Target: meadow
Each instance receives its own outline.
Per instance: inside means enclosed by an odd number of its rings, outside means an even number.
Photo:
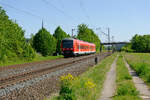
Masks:
[[[146,83],[147,83],[149,87],[150,85],[150,53],[126,53],[124,54],[126,59],[128,63],[136,72],[145,82]]]
[[[113,96],[113,100],[141,100],[139,96],[139,93],[136,89],[132,80],[132,78],[128,71],[127,66],[126,68],[124,61],[123,62],[123,57],[121,54],[118,58],[116,65],[117,65],[116,70],[116,92],[114,98]]]
[[[6,66],[20,64],[29,63],[41,61],[50,60],[61,58],[64,57],[62,55],[56,56],[47,56],[45,57],[41,55],[37,54],[35,58],[31,60],[20,59],[18,58],[14,58],[10,60],[8,60],[4,62],[1,62],[0,60],[0,67],[5,67]]]

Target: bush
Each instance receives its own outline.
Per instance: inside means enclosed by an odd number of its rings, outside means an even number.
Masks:
[[[33,42],[33,46],[37,52],[41,53],[43,56],[53,55],[54,51],[55,53],[56,47],[56,40],[45,28],[41,28],[43,29],[40,29],[36,35],[34,37]]]
[[[67,38],[65,37],[70,37],[66,34],[67,33],[63,31],[59,25],[56,29],[54,34],[53,35],[56,39],[57,40],[56,53],[62,54],[61,53],[61,43],[62,39]]]
[[[147,78],[147,82],[150,82],[150,72],[149,73],[148,72],[146,76]]]
[[[26,52],[26,48],[30,48],[31,51],[33,51],[33,49],[26,43],[24,35],[25,31],[15,22],[9,19],[9,17],[7,16],[5,11],[0,7],[0,60],[3,61],[9,60],[17,57],[22,59],[24,59],[24,53]],[[35,56],[31,56],[35,54],[33,53],[35,52],[30,52],[30,55],[28,55],[29,58],[33,58]]]
[[[61,89],[59,93],[60,95],[58,98],[58,100],[76,100],[76,98],[74,92],[72,88],[72,82],[74,79],[74,77],[70,74],[69,74],[65,76],[61,76]]]
[[[137,52],[150,52],[150,35],[138,35],[136,34],[131,40],[131,49],[135,50]]]
[[[27,47],[23,49],[25,49],[24,54],[23,56],[28,60],[29,60],[33,59],[36,55],[36,53],[32,48],[30,44],[28,45],[30,46],[25,46]]]
[[[122,83],[124,84],[120,84],[119,88],[117,90],[117,95],[119,96],[128,95],[132,95],[137,96],[139,94],[135,87],[134,88],[132,82],[131,84],[127,83],[129,84]]]
[[[75,77],[74,78],[71,74],[67,74],[69,75],[63,76],[61,78],[61,89],[59,94],[61,95],[58,97],[58,100],[77,100],[77,94],[81,94],[79,95],[83,97],[80,98],[84,97],[83,98],[85,97],[89,99],[89,100],[93,100],[91,96],[92,95],[94,94],[92,94],[95,90],[95,88],[96,86],[91,79],[85,78],[84,77],[81,81],[79,78]]]
[[[131,67],[135,70],[138,75],[142,77],[146,75],[150,70],[148,69],[148,65],[147,65],[144,63],[135,63],[137,64],[132,64]]]

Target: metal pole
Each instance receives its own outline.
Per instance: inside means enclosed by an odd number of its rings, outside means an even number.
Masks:
[[[108,43],[110,43],[110,29],[108,27]]]
[[[73,39],[73,34],[75,29],[72,29],[72,37]]]
[[[72,30],[72,38],[73,36],[73,28]]]
[[[110,43],[110,29],[108,27],[108,43]],[[110,50],[110,46],[108,46],[108,50]]]

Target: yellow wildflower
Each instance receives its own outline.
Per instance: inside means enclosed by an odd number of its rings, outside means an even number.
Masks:
[[[96,85],[92,82],[88,80],[88,81],[85,83],[86,87],[90,88],[94,88]]]
[[[70,81],[75,79],[74,78],[70,73],[67,75],[65,75],[60,77],[61,81],[66,80]]]

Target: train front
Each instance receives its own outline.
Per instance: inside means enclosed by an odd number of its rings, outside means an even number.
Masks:
[[[74,52],[72,51],[74,50],[73,47],[73,43],[74,39],[70,38],[65,38],[67,39],[63,39],[61,43],[62,55],[63,53],[64,57],[67,57],[74,56]]]

